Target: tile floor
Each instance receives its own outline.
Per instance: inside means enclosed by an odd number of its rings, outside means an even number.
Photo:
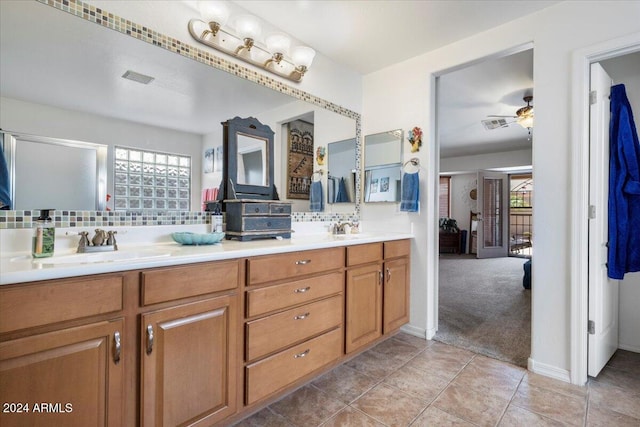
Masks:
[[[531,373],[522,368],[435,341],[427,341],[402,333],[387,340],[237,424],[237,427],[261,426],[305,427],[324,426],[528,426],[640,426],[640,354],[618,351],[597,379],[591,379],[587,386],[580,387]]]

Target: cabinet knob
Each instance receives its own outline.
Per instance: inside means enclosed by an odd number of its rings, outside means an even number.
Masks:
[[[391,273],[390,268],[388,268],[386,269],[387,275],[387,282],[390,282],[391,278]]]
[[[120,333],[121,332],[117,331],[114,334],[114,344],[115,342],[114,349],[114,363],[117,364],[120,362],[121,354],[121,338]]]
[[[302,358],[309,354],[310,350],[311,349],[308,349],[303,352],[298,354],[295,354],[294,357],[295,359],[300,358]]]
[[[153,350],[154,340],[154,335],[153,326],[148,324],[147,329],[147,346],[146,350],[147,354],[151,354]]]

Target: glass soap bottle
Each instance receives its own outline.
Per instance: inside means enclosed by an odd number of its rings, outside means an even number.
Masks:
[[[223,232],[223,218],[219,205],[216,205],[214,212],[211,218],[212,218],[212,233],[219,233]]]
[[[34,227],[34,234],[32,242],[32,256],[35,258],[51,257],[54,253],[55,233],[54,223],[49,215],[49,212],[54,209],[40,209],[40,216],[35,220]]]

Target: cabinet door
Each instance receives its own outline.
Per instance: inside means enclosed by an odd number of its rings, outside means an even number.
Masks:
[[[142,402],[141,417],[143,426],[174,426],[186,424],[192,425],[210,425],[236,412],[236,335],[237,313],[235,296],[226,296],[183,305],[142,315],[142,386],[141,396]]]
[[[123,425],[123,363],[124,357],[120,354],[123,319],[110,322],[101,322],[28,337],[0,343],[0,387],[3,406],[0,410],[0,423],[3,427],[16,426],[111,426],[115,427]]]
[[[382,335],[382,264],[373,264],[362,267],[347,270],[346,295],[346,352],[349,353],[372,341]]]
[[[409,282],[410,274],[409,267],[410,263],[408,258],[401,258],[394,260],[385,262],[384,267],[385,279],[384,286],[383,331],[385,334],[398,328],[409,321]]]

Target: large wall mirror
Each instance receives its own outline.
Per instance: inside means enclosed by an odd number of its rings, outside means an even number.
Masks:
[[[389,131],[365,136],[364,161],[364,202],[399,202],[401,194],[401,172],[403,155],[402,148],[403,133],[401,129]]]
[[[54,138],[85,141],[107,147],[106,192],[114,195],[114,146],[191,157],[191,187],[190,210],[200,211],[203,189],[218,188],[222,179],[222,167],[213,161],[223,143],[223,122],[236,117],[255,117],[274,131],[274,174],[272,183],[258,170],[268,158],[256,142],[239,139],[239,159],[244,170],[240,178],[250,185],[275,184],[282,200],[286,198],[287,148],[283,125],[301,117],[312,117],[316,147],[330,142],[356,138],[358,125],[355,119],[201,63],[38,2],[0,2],[0,112],[0,127],[6,131]],[[294,200],[293,212],[310,211],[308,200]],[[61,195],[55,209],[75,209]],[[43,204],[38,200],[27,201],[21,209],[38,209]],[[349,208],[348,214],[357,214],[357,202]],[[153,80],[143,85],[146,75]],[[48,24],[33,26],[34,21]]]

